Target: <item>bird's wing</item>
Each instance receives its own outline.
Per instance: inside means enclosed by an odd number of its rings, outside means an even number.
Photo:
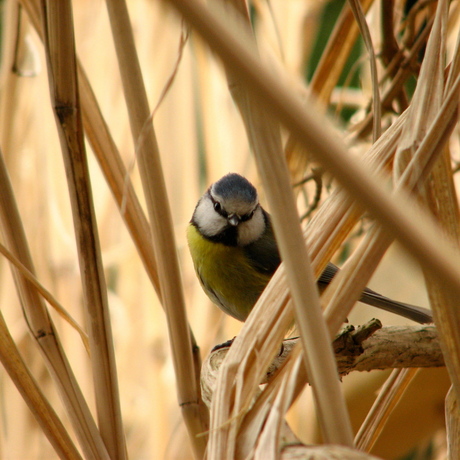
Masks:
[[[268,276],[272,276],[281,262],[281,260],[276,242],[269,215],[264,210],[264,214],[266,225],[265,233],[256,241],[244,247],[245,253],[252,265],[258,272]]]
[[[322,273],[319,279],[318,280],[318,287],[321,293],[327,287],[334,277],[339,270],[339,268],[333,264],[332,263],[328,263],[328,264]]]
[[[426,323],[430,323],[433,321],[431,311],[425,308],[412,305],[397,301],[384,296],[366,287],[363,291],[359,300],[367,304],[393,313],[407,318],[422,324]],[[330,262],[321,275],[318,281],[318,286],[321,292],[323,291],[332,280],[339,270],[339,268]]]

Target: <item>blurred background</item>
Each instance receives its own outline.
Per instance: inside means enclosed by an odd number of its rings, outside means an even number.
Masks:
[[[190,322],[204,358],[213,346],[237,335],[241,325],[212,305],[198,284],[186,246],[185,230],[199,197],[211,183],[230,171],[238,172],[260,186],[240,116],[230,96],[222,67],[198,37],[192,33],[181,55],[179,38],[187,29],[173,10],[156,0],[128,0],[128,5],[151,109],[155,109],[170,78],[175,79],[152,117],[161,153],[172,214]],[[0,111],[0,145],[5,158],[39,279],[84,328],[81,283],[64,167],[50,97],[43,47],[23,9],[17,14],[17,2],[4,0],[2,6],[2,35]],[[186,459],[192,457],[177,401],[165,316],[89,145],[87,149],[105,273],[107,281],[122,408],[128,451],[130,459]],[[341,0],[324,1],[298,0],[252,1],[251,14],[263,60],[288,73],[294,83],[302,82],[305,92],[345,2]],[[98,0],[77,0],[73,1],[77,52],[141,202],[142,192],[105,2]],[[449,383],[444,369],[422,371],[411,386],[372,453],[390,459],[432,459],[445,457],[444,399]],[[56,455],[6,373],[0,369],[0,457],[7,459],[51,459]],[[326,108],[346,139],[357,126],[371,97],[368,59],[362,43],[358,38]],[[64,409],[28,333],[7,261],[0,259],[0,306],[15,342],[57,412],[66,422]],[[423,279],[417,266],[394,244],[375,275],[370,287],[388,296],[417,305],[428,306]],[[352,375],[344,379],[354,429],[358,429],[387,373],[376,372]],[[91,367],[84,347],[76,331],[51,310],[68,356],[87,399],[94,410]],[[318,430],[308,388],[289,413],[288,422],[304,442],[318,442]],[[412,7],[420,13],[413,20],[414,34],[420,32],[433,10],[423,2],[392,2],[401,38],[407,31],[407,18]],[[375,316],[386,324],[404,324],[408,321],[358,304],[349,319],[352,324],[360,324]],[[370,31],[375,31],[374,46],[379,49],[381,2],[368,2]],[[341,264],[369,225],[365,219],[333,261]],[[317,191],[311,181],[299,193],[299,214],[307,213]],[[370,140],[364,135],[349,144],[357,156],[369,148]],[[334,189],[334,182],[325,176],[319,203]],[[404,87],[410,97],[417,72],[416,64]],[[449,32],[454,40],[459,16],[452,14]],[[451,141],[452,156],[458,159],[458,138],[456,132]],[[384,121],[391,124],[391,112]]]

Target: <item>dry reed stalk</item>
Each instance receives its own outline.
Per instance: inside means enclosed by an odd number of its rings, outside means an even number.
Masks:
[[[82,65],[78,62],[78,78],[84,129],[93,150],[115,199],[141,259],[154,288],[158,295],[160,294],[159,280],[156,265],[155,256],[151,242],[150,227],[140,204],[129,177],[129,173],[126,169],[106,123],[102,115],[95,96]]]
[[[77,331],[81,338],[87,352],[90,353],[88,338],[86,333],[77,322],[54,297],[49,290],[46,289],[37,279],[34,274],[23,265],[4,245],[0,243],[0,252],[20,273],[27,281],[29,281],[40,294],[54,309],[57,313]]]
[[[262,307],[255,313],[256,317],[252,325],[246,325],[242,334],[244,335],[243,340],[239,342],[240,349],[234,356],[233,362],[235,366],[241,364],[239,368],[234,371],[235,379],[238,383],[236,387],[241,401],[238,401],[238,405],[244,408],[243,399],[250,400],[251,392],[257,393],[257,381],[255,375],[260,373],[263,366],[266,361],[270,361],[270,357],[278,352],[278,344],[281,340],[282,332],[286,324],[290,323],[292,317],[292,313],[288,308],[284,308],[282,305],[286,304],[287,292],[284,277],[280,271],[280,276],[273,280],[273,286],[268,287],[267,294],[264,300],[268,310]],[[273,455],[277,447],[282,440],[282,431],[284,413],[299,388],[303,386],[304,380],[297,381],[297,376],[302,374],[302,357],[300,356],[294,366],[291,373],[280,374],[283,378],[280,383],[280,388],[286,389],[281,391],[272,391],[271,385],[263,393],[271,396],[272,403],[265,406],[262,411],[257,409],[260,408],[259,399],[254,407],[247,413],[240,413],[236,415],[243,417],[238,432],[234,432],[232,436],[236,436],[237,447],[235,452],[252,452],[262,458],[267,458],[263,455]],[[320,267],[326,263],[337,248],[350,232],[350,229],[362,213],[356,206],[352,206],[353,201],[342,191],[334,192],[332,196],[326,200],[316,215],[312,222],[316,225],[309,225],[306,233],[311,250],[311,254],[316,273],[321,272]],[[214,178],[222,173],[222,167],[225,172],[229,168],[234,169],[236,164],[236,171],[244,172],[250,177],[251,166],[249,162],[239,162],[234,160],[235,155],[240,153],[238,146],[232,150],[233,145],[243,145],[242,152],[246,149],[244,142],[244,134],[234,131],[234,127],[233,122],[227,123],[225,127],[219,126],[218,123],[226,114],[225,110],[227,106],[223,98],[217,97],[217,101],[213,101],[220,109],[214,116],[213,123],[208,126],[208,120],[200,118],[196,125],[203,123],[208,128],[215,130],[214,135],[216,137],[220,136],[225,130],[233,132],[231,142],[228,142],[228,138],[224,138],[221,144],[225,144],[222,150],[218,146],[206,152],[207,156],[203,163],[205,163],[205,170],[200,179],[202,182],[204,174],[209,174],[209,177]],[[373,156],[378,156],[379,168],[390,169],[390,163],[400,136],[402,126],[407,118],[407,112],[404,115],[400,116],[396,122],[389,131],[391,135],[384,140],[384,142],[374,144],[371,151]],[[155,395],[148,401],[154,401],[157,396],[161,395],[159,399],[168,400],[172,399],[161,390],[161,382],[166,374],[170,375],[170,372],[165,373],[165,361],[162,361],[161,346],[156,346],[162,343],[156,338],[154,344],[155,356],[155,363],[153,373],[152,366],[146,367],[141,375],[145,378],[155,381],[154,389],[151,395]],[[423,167],[428,171],[431,167],[430,160],[434,156],[428,151],[430,150],[429,139],[438,139],[434,142],[440,145],[449,137],[449,129],[446,129],[445,121],[440,114],[433,126],[437,124],[439,128],[438,132],[434,129],[429,131],[427,135],[422,142],[424,146],[425,154],[422,147],[416,153],[418,159],[414,159],[414,165],[422,168],[422,164],[425,160],[427,165]],[[134,419],[130,417],[125,421],[127,430],[126,431],[130,452],[132,455],[142,444],[141,435],[139,432],[147,429],[149,423],[145,423],[141,430],[133,429],[131,424]],[[154,27],[150,29],[155,30],[155,36],[153,33],[146,39],[143,33],[143,26],[138,17],[133,16],[136,26],[136,33],[139,33],[139,52],[142,53],[142,47],[151,49],[149,40],[154,39],[154,43],[158,43],[158,38],[161,34],[162,39],[166,40],[163,35]],[[137,357],[136,361],[140,368],[142,356],[149,355],[153,343],[143,342],[142,329],[136,330],[136,334],[139,333],[135,344],[131,345],[131,354],[135,351]],[[111,160],[103,158],[110,149],[111,141],[105,133],[99,139],[95,138],[92,142],[94,148],[100,149],[99,155],[102,155],[102,162],[111,163]],[[146,317],[142,310],[143,306],[137,304],[132,299],[137,297],[137,290],[133,287],[129,290],[127,305],[133,303],[133,312],[130,312],[130,320],[140,317]],[[174,214],[177,220],[178,212],[178,207],[186,207],[177,195],[181,192],[176,185],[172,183],[168,184],[176,195],[172,196]],[[117,281],[117,290],[112,292],[118,292],[120,280],[124,284],[131,274],[129,264],[124,264],[121,271],[115,273],[119,278]],[[123,342],[128,328],[124,327],[121,336],[117,336],[117,354],[123,362]],[[201,345],[205,342],[212,342],[213,338],[213,334],[208,332],[205,325],[204,327],[200,325],[199,329],[203,329],[203,333],[198,334]],[[92,121],[87,121],[88,124],[94,124],[95,128],[88,126],[88,132],[93,138],[94,134],[91,130],[99,132],[99,127],[105,129],[104,124],[98,124],[96,115]],[[204,85],[205,92],[204,95],[209,98],[213,98],[215,93],[215,88],[210,86],[214,83],[209,80]],[[171,432],[163,421],[167,419],[165,412],[160,412],[160,415],[150,416],[149,420],[162,420],[161,424],[165,430]],[[198,302],[194,299],[193,312],[199,312],[197,316],[192,317],[192,323],[197,324],[203,317],[198,308]],[[143,2],[134,2],[129,5],[133,12],[138,14],[145,7]],[[176,221],[177,229],[182,228],[188,216],[182,216]],[[111,174],[115,177],[117,176],[123,178],[123,174],[119,174],[121,170],[115,173],[110,171],[111,167],[115,172],[117,167],[109,166],[109,171],[108,178]],[[148,74],[149,70],[148,63],[144,61],[142,63],[147,71],[146,75],[150,83],[152,80],[151,75]],[[166,329],[163,324],[157,324],[155,319],[152,325],[149,317],[149,327],[151,325],[155,328],[162,328]],[[125,386],[122,388],[129,390],[122,393],[126,403],[126,396],[131,395],[132,389]],[[450,101],[449,114],[453,106],[455,111],[455,91]],[[83,85],[80,87],[83,111],[85,102]],[[144,234],[139,238],[137,245],[142,240],[150,237],[145,235],[145,225],[143,230],[139,230]],[[95,76],[94,72],[97,66],[87,67],[92,72],[90,75],[92,81]],[[148,241],[149,246],[147,250],[150,258],[153,255],[152,244]],[[249,427],[248,421],[258,419],[258,427],[254,425]],[[174,442],[179,438],[175,437],[171,445],[176,446],[183,446],[184,444],[180,442]],[[149,442],[152,447],[156,442],[154,436],[149,436]],[[109,264],[105,264],[112,271],[113,256],[111,254]],[[118,180],[118,190],[115,194],[120,207],[119,197],[120,183]],[[218,326],[213,324],[211,319],[202,322],[204,323],[211,324],[215,330]],[[281,316],[276,319],[276,310],[281,306]],[[226,158],[221,158],[217,153],[221,154],[223,152],[228,152]],[[160,442],[165,442],[164,439],[168,438],[168,433],[164,433]],[[156,64],[162,60],[154,52]],[[121,377],[121,385],[126,383],[124,373]],[[258,355],[251,354],[252,349],[257,349]],[[214,73],[217,67],[213,62],[211,65]],[[193,141],[187,140],[188,146],[193,146]],[[92,35],[88,33],[84,38],[89,40]],[[184,203],[192,194],[189,189],[189,196],[185,198]],[[116,138],[119,132],[112,131]],[[213,318],[217,318],[217,309],[212,312],[216,312]],[[109,123],[112,124],[113,120],[108,116]],[[173,123],[169,124],[176,126],[176,118]],[[109,106],[112,111],[112,107],[115,108],[115,104]],[[164,134],[160,128],[158,130],[160,134]],[[126,204],[126,213],[130,205]],[[155,264],[149,264],[152,270]],[[117,319],[115,314],[115,326],[116,328]],[[451,114],[446,117],[452,120]],[[100,104],[104,108],[103,99]],[[102,143],[101,147],[96,144],[99,142]],[[333,215],[335,211],[339,211],[337,215]],[[258,39],[260,44],[261,38],[259,34]],[[192,175],[196,172],[195,169],[192,173],[187,175]],[[191,276],[185,270],[186,276]],[[244,442],[244,448],[239,448]],[[376,169],[374,162],[372,169]],[[190,209],[194,205],[189,203]],[[189,81],[194,79],[188,76]],[[399,104],[399,99],[396,99],[396,103]],[[181,114],[184,111],[181,105]],[[143,19],[151,16],[145,15]],[[122,146],[119,151],[124,151]],[[103,218],[108,216],[104,213]],[[166,167],[166,178],[167,176],[167,165]],[[381,137],[385,138],[386,133]],[[179,137],[174,133],[175,138]],[[83,49],[86,44],[82,44]],[[415,52],[412,56],[417,56]],[[162,113],[158,113],[160,118]],[[379,145],[379,150],[375,147]],[[132,150],[129,146],[127,150]],[[16,154],[16,159],[20,156]],[[268,305],[273,301],[273,305]],[[159,449],[156,445],[154,449]],[[333,67],[330,71],[334,72]],[[136,238],[133,234],[132,239]],[[181,68],[182,76],[184,74]],[[115,123],[118,123],[118,117]],[[159,140],[163,142],[164,138]],[[188,168],[186,166],[180,169]],[[127,203],[131,197],[128,197]],[[413,47],[410,51],[412,54]],[[153,5],[149,4],[149,8]],[[207,183],[209,179],[205,179]],[[155,427],[153,431],[157,431]],[[171,454],[170,450],[167,454]],[[422,172],[422,175],[427,173]],[[84,52],[82,56],[84,59]]]
[[[89,458],[109,458],[88,407],[70,367],[62,347],[57,333],[42,298],[36,289],[16,268],[13,272],[27,324],[43,355],[50,373],[55,380],[84,453]],[[1,157],[0,166],[0,185],[1,189],[0,218],[3,237],[12,253],[30,272],[34,272],[33,263],[30,255],[20,217],[17,208],[3,159]]]
[[[443,285],[433,278],[430,273],[426,273],[426,283],[436,323],[439,330],[446,362],[457,397],[460,393],[460,350],[457,340],[460,340],[460,333],[458,305],[458,297],[450,295],[443,289]],[[452,169],[448,152],[444,149],[444,153],[434,168],[431,181],[427,188],[427,201],[432,211],[445,228],[445,233],[453,240],[457,242],[457,248],[460,240],[459,227],[458,203],[452,178]]]
[[[411,47],[407,56],[402,53],[394,58],[387,71],[390,72],[393,67],[397,70],[395,75],[392,79],[387,88],[383,91],[381,99],[382,107],[391,109],[392,102],[400,95],[404,85],[412,73],[411,67],[417,62],[418,57],[425,46],[428,38],[430,34],[433,23],[433,18],[430,18],[427,23],[418,34],[417,39]],[[356,135],[363,137],[369,132],[373,123],[373,114],[371,111],[363,120],[356,124]],[[384,75],[383,80],[388,76]]]
[[[201,31],[202,30],[205,28],[204,24],[200,24],[200,26],[202,27]],[[209,29],[208,31],[207,29],[206,33],[210,33]],[[246,70],[250,70],[247,68],[250,66],[245,67]],[[190,13],[190,8],[188,11],[189,15]],[[197,20],[197,17],[194,17],[195,20]],[[260,68],[258,68],[257,71],[260,71]],[[214,41],[216,37],[213,37]],[[268,94],[264,93],[265,96]],[[228,60],[228,55],[226,57]],[[206,19],[209,20],[209,17]],[[228,40],[228,37],[225,38]],[[179,2],[175,2],[176,4]],[[254,78],[255,79],[256,79],[255,75]],[[235,43],[231,44],[234,45],[234,44]],[[278,109],[280,108],[278,107],[277,107]],[[265,74],[264,77],[266,76]],[[220,43],[219,45],[221,45]],[[259,81],[258,83],[260,83]],[[273,103],[273,100],[272,101]],[[364,194],[364,191],[363,192]],[[426,240],[425,241],[426,243]]]
[[[390,200],[384,191],[381,178],[351,160],[343,147],[329,130],[328,120],[319,120],[306,112],[294,94],[278,78],[274,78],[261,62],[253,54],[218,18],[196,2],[184,2],[180,0],[170,0],[199,31],[234,71],[240,72],[245,78],[245,82],[260,99],[268,110],[279,118],[315,155],[340,182],[362,207],[371,209],[376,219],[405,246],[410,253],[424,266],[428,266],[438,279],[442,279],[447,289],[455,295],[460,294],[460,273],[452,255],[452,249],[446,242],[437,240],[438,228],[432,221],[407,194],[399,192]]]
[[[448,443],[448,460],[454,460],[460,457],[460,412],[456,395],[456,393],[452,386],[446,397],[446,423]]]
[[[326,46],[311,81],[311,90],[313,95],[319,100],[320,104],[326,106],[328,103],[333,90],[336,86],[341,75],[346,62],[359,34],[359,27],[355,20],[353,13],[348,4],[345,4],[343,9]],[[361,8],[364,13],[368,11],[374,0],[365,0],[361,2]]]
[[[63,425],[46,398],[41,391],[36,381],[25,364],[10,334],[5,322],[2,314],[0,312],[0,359],[5,369],[21,394],[38,423],[60,458],[73,459],[78,460],[82,458]]]
[[[86,134],[115,199],[147,273],[158,296],[160,297],[160,287],[159,280],[149,224],[140,204],[129,177],[129,173],[124,166],[123,162],[103,117],[92,89],[82,65],[78,61],[78,77],[83,113],[83,122]],[[200,364],[199,349],[192,331],[190,328],[190,334],[192,342],[192,351],[195,364],[195,373],[199,375]]]
[[[7,152],[10,151],[14,136],[14,118],[10,115],[15,112],[14,108],[18,106],[18,90],[21,86],[20,80],[16,74],[20,72],[19,57],[19,49],[30,27],[20,6],[19,2],[11,1],[6,3],[4,13],[5,17],[4,24],[5,29],[2,34],[1,52],[4,62],[12,63],[13,69],[3,66],[1,78],[2,82],[2,100],[0,116],[0,131],[2,134],[2,149]]]
[[[58,336],[49,316],[44,303],[37,290],[20,271],[13,270],[27,323],[42,352],[51,375],[56,383],[65,405],[83,451],[88,458],[107,458],[107,453],[86,403],[64,353]],[[1,162],[2,180],[2,215],[2,232],[13,254],[33,276],[33,265],[22,228],[22,224],[15,205],[13,195],[2,158]],[[39,412],[43,409],[45,417],[46,408],[43,404],[36,407]],[[59,427],[56,425],[55,437],[60,437]],[[9,109],[7,103],[3,108]],[[13,96],[18,93],[13,91]]]
[[[206,446],[206,436],[202,434],[207,430],[207,409],[201,401],[198,377],[192,353],[192,343],[185,310],[185,303],[178,263],[171,216],[158,148],[138,59],[132,30],[126,5],[124,0],[108,0],[107,5],[123,86],[140,173],[149,216],[160,282],[161,299],[167,314],[169,333],[178,390],[179,404],[189,433],[195,456],[202,459]]]
[[[381,101],[379,87],[379,82],[376,59],[374,48],[368,25],[364,13],[359,0],[350,0],[349,4],[359,26],[367,51],[369,55],[371,76],[373,100],[372,102],[373,110],[373,140],[374,142],[380,137],[382,129],[381,124],[381,112],[382,114]]]
[[[309,87],[309,91],[317,102],[316,110],[324,112],[328,105],[333,91],[342,73],[359,33],[359,27],[356,21],[352,10],[347,1],[334,27],[324,51],[312,77]],[[290,133],[285,148],[286,157],[294,182],[299,181],[303,176],[306,168],[308,164],[312,159],[308,148],[302,148],[295,137]],[[364,13],[368,11],[374,0],[363,0],[361,3],[361,9]]]
[[[78,92],[72,10],[71,2],[52,2],[42,1],[42,8],[44,27],[44,41],[47,58],[51,98],[56,118],[66,170],[80,265],[89,332],[99,429],[111,459],[126,459],[125,438],[123,432],[112,333],[108,308],[107,290],[102,267],[99,239],[95,217],[83,135],[83,129]]]
[[[411,105],[409,118],[396,157],[396,176],[401,175],[407,164],[414,156],[414,147],[420,144],[429,126],[434,122],[435,118],[440,112],[442,101],[443,93],[448,93],[449,88],[444,89],[444,70],[445,38],[448,13],[448,2],[438,2],[434,25],[427,46],[426,55],[422,65],[419,81]],[[453,296],[443,288],[443,284],[436,280],[429,271],[425,271],[425,275],[430,299],[446,357],[446,361],[458,399],[460,392],[460,350],[457,342],[460,336],[460,330],[458,326],[460,318],[456,307],[458,296]],[[419,189],[419,193],[426,201],[439,222],[446,227],[446,233],[454,247],[458,247],[459,238],[458,227],[458,203],[456,198],[452,181],[452,172],[450,164],[450,157],[446,157],[446,153],[441,145],[437,152],[440,157],[434,167],[430,183]],[[450,83],[458,76],[450,73]]]
[[[81,64],[78,65],[79,86],[82,102],[84,127],[90,143],[120,210],[147,273],[158,296],[160,296],[160,287],[154,251],[151,241],[151,234],[149,225],[129,178],[129,174],[124,166],[119,153],[98,106],[97,101]],[[192,343],[192,351],[196,376],[201,365],[199,354],[199,349],[192,331],[190,328],[190,335]]]
[[[368,281],[368,278],[391,242],[385,234],[377,230],[369,232],[359,249],[348,260],[345,266],[328,288],[323,297],[325,302],[331,295],[328,291],[335,292],[333,303],[329,303],[326,313],[330,318],[336,318],[333,331],[340,325],[341,319],[347,315],[352,304]],[[407,118],[405,128],[413,123],[411,113],[422,113],[428,127],[431,120],[442,115],[443,121],[442,126],[432,124],[426,133],[427,127],[418,136],[422,136],[417,143],[424,142],[425,138],[431,138],[434,132],[446,142],[448,135],[441,135],[446,132],[450,134],[451,120],[455,115],[455,109],[452,105],[450,111],[441,106],[441,101],[437,105],[420,95],[421,91],[416,91],[412,103],[416,107],[430,107],[432,116],[429,111],[420,112],[412,111]],[[408,188],[420,187],[427,175],[426,169],[417,162],[411,162],[397,188],[404,186]],[[429,47],[426,53],[432,52],[424,60],[422,68],[436,69],[436,60],[433,64],[431,56],[435,58],[444,54],[439,43],[440,29],[437,25],[444,18],[438,14],[436,23],[429,41]],[[425,154],[416,156],[421,160],[431,165],[441,154],[443,147],[442,142],[431,142],[424,145]],[[443,92],[442,68],[438,79],[431,75],[425,79],[430,82],[439,81],[437,92],[430,88],[439,99]],[[422,74],[418,83],[423,88],[427,86]],[[417,131],[410,129],[410,136],[417,136]],[[449,183],[446,174],[440,184]],[[452,197],[448,200],[440,199],[441,203],[452,202]],[[426,148],[430,144],[430,153],[426,154]],[[444,296],[442,305],[448,301]],[[453,209],[458,209],[458,205],[454,204]],[[356,266],[361,266],[360,270],[356,270]],[[452,207],[449,213],[453,214]],[[440,164],[446,164],[443,160]],[[451,192],[450,197],[455,196]],[[373,264],[371,269],[369,263]],[[409,145],[413,145],[412,141]]]
[[[266,114],[258,101],[254,99],[240,75],[234,73],[232,66],[226,66],[229,88],[242,116],[248,136],[272,214],[272,218],[278,244],[295,309],[296,324],[301,333],[306,363],[311,380],[323,432],[326,440],[331,443],[351,446],[352,435],[344,400],[340,388],[331,346],[323,319],[313,273],[299,223],[299,217],[293,198],[287,166],[282,154],[282,147],[280,131],[278,123]],[[246,37],[250,46],[255,46],[255,41],[250,37],[249,18],[245,2],[230,2],[224,13],[228,19],[235,17],[234,30],[238,30],[240,35]],[[210,455],[219,457],[223,453],[224,447],[215,448],[213,442],[217,442],[229,449],[236,444],[226,441],[224,436],[218,441],[211,437],[210,442]],[[210,428],[221,426],[225,420],[222,413]],[[218,430],[216,434],[221,434],[224,430]],[[235,406],[236,413],[240,410]]]
[[[375,443],[391,413],[403,395],[409,384],[418,372],[418,368],[408,369],[394,369],[380,390],[379,394],[355,438],[355,444],[357,448],[369,452]]]

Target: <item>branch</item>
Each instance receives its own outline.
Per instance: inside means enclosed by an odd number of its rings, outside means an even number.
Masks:
[[[372,320],[368,323],[360,327],[345,326],[334,341],[333,345],[340,375],[346,375],[353,371],[368,371],[376,369],[440,367],[445,365],[440,346],[437,332],[435,326],[431,325],[419,326],[393,326],[383,328],[379,320]],[[214,350],[204,362],[201,375],[201,382],[204,400],[208,405],[211,400],[219,369],[228,351],[229,347]],[[282,351],[274,360],[261,384],[269,382],[277,371],[284,363],[299,339],[295,338],[283,340]]]

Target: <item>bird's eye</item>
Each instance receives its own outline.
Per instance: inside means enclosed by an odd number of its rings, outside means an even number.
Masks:
[[[214,201],[214,208],[216,212],[220,213],[222,209],[220,203],[216,201],[215,203]]]

